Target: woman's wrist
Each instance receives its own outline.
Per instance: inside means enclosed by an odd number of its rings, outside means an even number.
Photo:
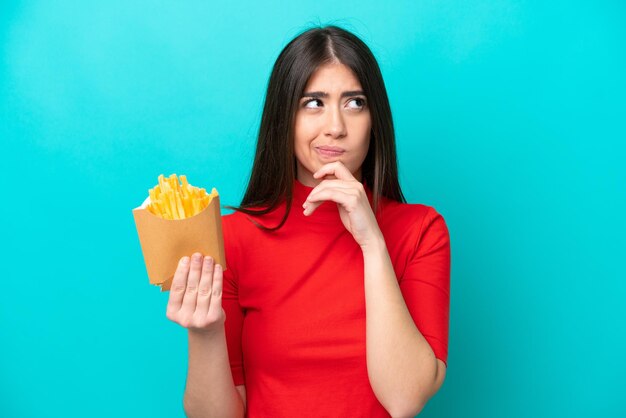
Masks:
[[[219,338],[226,333],[223,325],[219,327],[209,330],[188,329],[188,335],[189,339],[198,340],[203,340],[212,341]]]
[[[361,245],[360,246],[364,256],[367,255],[374,255],[382,253],[387,250],[386,245],[384,238],[382,234],[378,234]]]

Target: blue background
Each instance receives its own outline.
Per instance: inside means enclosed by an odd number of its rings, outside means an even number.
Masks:
[[[625,179],[626,7],[621,1],[410,1],[393,3],[319,1],[314,4],[233,2],[113,0],[105,1],[3,1],[0,6],[0,122],[2,185],[0,216],[2,239],[2,302],[0,306],[0,415],[8,417],[181,417],[187,360],[186,331],[165,317],[167,295],[149,285],[131,211],[142,202],[160,174],[186,174],[191,184],[218,188],[223,204],[239,204],[249,175],[267,80],[274,61],[285,43],[311,24],[336,23],[362,36],[378,58],[389,93],[397,131],[401,184],[410,202],[432,205],[446,218],[452,242],[452,281],[449,365],[446,382],[420,417],[626,417],[623,379],[626,371]]]

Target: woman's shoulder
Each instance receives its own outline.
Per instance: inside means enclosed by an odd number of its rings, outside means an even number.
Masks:
[[[450,236],[446,222],[438,209],[427,204],[394,202],[385,206],[382,215],[379,219],[379,225],[391,252],[396,251],[410,251],[416,255],[420,250],[424,255],[433,249],[443,248],[450,243]]]
[[[421,203],[406,203],[394,201],[387,198],[383,198],[381,204],[381,209],[377,217],[380,225],[401,231],[415,230],[417,228],[422,229],[422,227],[430,223],[438,221],[446,223],[441,213],[433,206]]]
[[[231,261],[239,256],[237,255],[242,247],[243,243],[255,242],[258,228],[255,227],[250,220],[250,215],[236,210],[230,213],[222,214],[221,219],[221,226],[224,246],[227,257]]]
[[[238,210],[234,210],[230,213],[222,214],[222,225],[225,235],[228,234],[232,236],[244,237],[257,236],[262,232],[258,225],[268,227],[280,222],[284,213],[284,205],[281,204],[266,214],[267,207],[256,206],[247,208],[242,211]]]
[[[257,221],[261,220],[272,219],[284,213],[284,204],[281,203],[272,210],[266,213],[268,206],[257,206],[245,208],[244,210],[232,210],[232,212],[226,214],[222,214],[222,222],[240,226],[243,225],[253,224],[253,220]]]
[[[235,210],[230,213],[222,214],[221,218],[223,227],[239,233],[246,231],[249,226],[254,226],[251,221],[251,218],[256,218],[255,216],[250,214]]]
[[[438,213],[434,206],[421,203],[409,203],[399,202],[382,196],[381,201],[381,208],[380,212],[388,217],[408,216],[412,218],[421,218]]]
[[[241,223],[244,219],[245,221],[245,214],[241,212],[236,210],[233,210],[229,213],[222,213],[221,217],[223,223],[230,223],[228,224],[237,223]]]

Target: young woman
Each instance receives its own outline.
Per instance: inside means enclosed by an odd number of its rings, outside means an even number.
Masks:
[[[379,67],[369,48],[353,34],[330,25],[302,32],[283,49],[275,64],[269,82],[251,177],[241,205],[222,219],[227,270],[200,254],[182,258],[173,282],[166,316],[189,330],[189,366],[184,401],[185,412],[191,417],[414,417],[443,384],[446,371],[449,314],[450,254],[449,234],[443,217],[430,206],[405,203],[398,181],[393,124],[389,103]]]

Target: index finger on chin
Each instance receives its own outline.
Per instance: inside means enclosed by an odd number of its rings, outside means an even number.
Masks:
[[[314,178],[326,177],[330,178],[333,177],[340,180],[356,180],[352,174],[343,163],[339,161],[337,161],[330,163],[326,164],[319,169],[315,174],[314,172]]]

